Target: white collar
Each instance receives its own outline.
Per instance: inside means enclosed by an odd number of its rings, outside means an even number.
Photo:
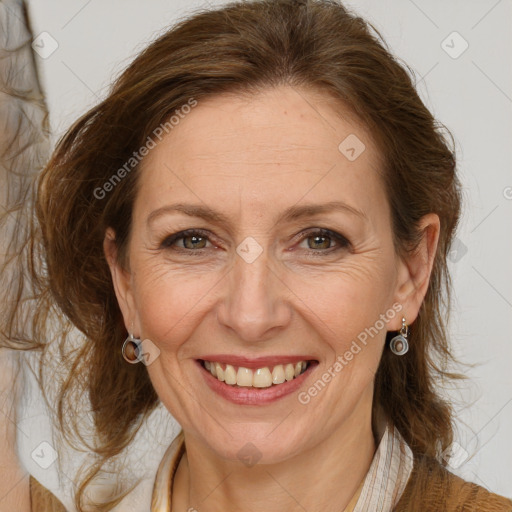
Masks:
[[[413,468],[413,453],[396,428],[381,416],[375,421],[375,429],[379,443],[364,481],[363,487],[353,512],[364,512],[370,510],[374,512],[390,512],[397,504],[406,486]],[[158,469],[153,490],[151,512],[171,512],[171,488],[176,469],[185,450],[183,430],[182,429],[166,451]]]

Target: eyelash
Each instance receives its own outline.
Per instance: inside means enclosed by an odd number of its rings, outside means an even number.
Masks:
[[[328,237],[337,242],[338,246],[328,248],[324,250],[306,249],[316,256],[323,256],[342,249],[351,248],[351,243],[347,238],[340,234],[325,228],[313,228],[301,234],[297,242],[301,242],[315,236],[322,237]],[[188,237],[195,236],[206,238],[209,242],[208,233],[206,231],[199,229],[189,229],[178,232],[167,237],[162,241],[160,248],[163,249],[170,249],[178,241]],[[193,249],[189,249],[182,247],[180,247],[175,250],[191,254],[196,253],[202,254],[201,253],[208,248]]]

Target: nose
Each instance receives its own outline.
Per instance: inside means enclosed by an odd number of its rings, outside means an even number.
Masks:
[[[287,299],[291,295],[290,291],[280,278],[277,271],[270,267],[266,249],[255,261],[249,262],[237,254],[231,271],[226,275],[222,297],[217,306],[217,320],[225,327],[233,331],[238,339],[248,342],[266,341],[274,337],[290,323],[291,315],[291,305]]]

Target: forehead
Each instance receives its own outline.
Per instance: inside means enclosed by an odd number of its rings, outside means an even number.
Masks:
[[[225,94],[202,100],[152,149],[142,162],[138,203],[143,211],[161,207],[174,200],[201,202],[218,209],[238,215],[248,208],[264,205],[269,214],[281,207],[287,207],[298,202],[313,203],[342,200],[369,214],[380,215],[387,206],[381,176],[381,159],[369,132],[347,111],[325,94],[284,86],[249,95]]]

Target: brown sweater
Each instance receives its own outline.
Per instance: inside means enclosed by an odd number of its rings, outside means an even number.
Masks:
[[[490,492],[483,487],[473,483],[465,481],[448,471],[435,460],[425,458],[423,459],[415,459],[413,470],[407,485],[396,507],[393,512],[502,512],[512,512],[512,500],[506,498]]]
[[[420,460],[416,459],[412,473],[402,496],[393,512],[512,512],[512,500],[492,493],[474,483],[467,482],[449,472],[436,461],[425,459]],[[65,508],[53,494],[31,477],[30,482],[32,512],[66,512]]]

